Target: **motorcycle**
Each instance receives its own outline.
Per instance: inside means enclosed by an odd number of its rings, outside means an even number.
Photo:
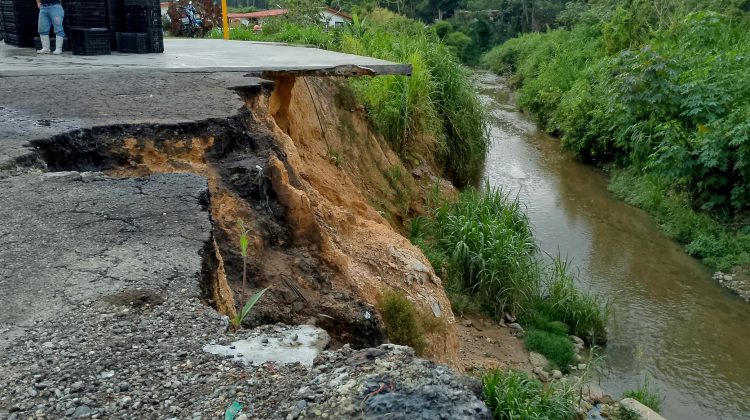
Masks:
[[[180,14],[180,28],[183,36],[189,37],[193,37],[197,36],[202,37],[205,30],[203,20],[195,8],[190,0],[187,6],[178,6],[178,10]]]

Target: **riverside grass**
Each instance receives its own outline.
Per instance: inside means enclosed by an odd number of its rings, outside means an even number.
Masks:
[[[576,278],[565,261],[555,257],[546,262],[540,253],[527,218],[517,198],[487,185],[483,190],[469,188],[462,192],[456,201],[438,202],[428,217],[416,218],[412,221],[410,232],[412,242],[421,248],[433,266],[443,278],[445,287],[455,312],[460,313],[478,310],[500,320],[505,312],[515,314],[534,339],[527,344],[537,349],[565,369],[573,354],[568,332],[577,335],[592,343],[606,341],[606,324],[609,312],[609,300],[587,294],[576,287]]]
[[[545,387],[542,383],[535,379],[530,378],[527,373],[514,371],[505,372],[496,370],[488,373],[482,377],[485,402],[492,412],[493,418],[499,420],[506,420],[527,419],[531,420],[552,419],[571,419],[576,417],[576,411],[574,387],[562,384],[558,381]]]
[[[623,394],[623,398],[632,398],[640,402],[655,411],[659,413],[661,404],[663,402],[664,398],[656,387],[652,386],[647,376],[643,380],[636,389],[626,390]]]
[[[487,115],[472,84],[471,71],[462,65],[451,48],[442,43],[435,33],[420,23],[383,9],[375,9],[365,19],[356,18],[356,24],[326,31],[320,24],[278,20],[270,20],[259,34],[248,28],[239,27],[230,29],[230,39],[281,42],[310,45],[315,47],[399,62],[410,63],[413,67],[412,76],[381,76],[373,78],[355,78],[348,81],[359,101],[365,105],[372,124],[389,142],[396,152],[407,162],[418,162],[423,159],[438,163],[444,172],[458,185],[475,184],[480,178],[484,160],[489,147]],[[221,30],[215,30],[208,36],[221,39]]]

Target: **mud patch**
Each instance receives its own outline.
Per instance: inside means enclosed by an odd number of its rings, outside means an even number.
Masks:
[[[104,297],[103,300],[111,304],[118,306],[125,306],[138,309],[148,309],[163,304],[165,300],[164,292],[151,289],[126,289],[124,291]]]

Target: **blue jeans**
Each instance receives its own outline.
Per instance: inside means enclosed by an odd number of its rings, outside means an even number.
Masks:
[[[49,6],[42,6],[39,11],[38,28],[38,33],[41,35],[48,35],[51,27],[54,26],[54,31],[57,37],[62,38],[65,36],[63,27],[64,11],[61,3]]]

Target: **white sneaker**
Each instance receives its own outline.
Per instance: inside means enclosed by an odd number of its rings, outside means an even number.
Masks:
[[[50,47],[50,40],[49,35],[40,35],[41,45],[42,43],[42,48],[41,50],[37,50],[37,54],[48,54],[51,52]]]

